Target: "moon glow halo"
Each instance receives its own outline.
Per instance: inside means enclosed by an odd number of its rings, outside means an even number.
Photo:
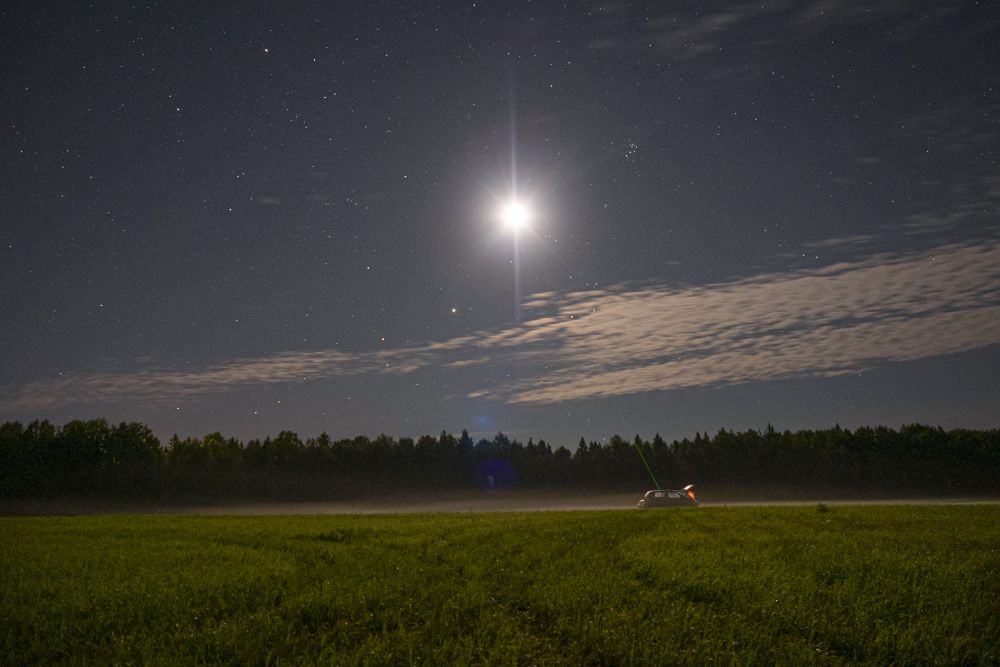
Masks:
[[[517,233],[528,225],[532,218],[532,212],[528,205],[521,201],[513,199],[501,205],[498,214],[499,219],[503,226],[512,232]]]

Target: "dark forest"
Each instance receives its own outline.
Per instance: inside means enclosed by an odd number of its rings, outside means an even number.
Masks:
[[[151,501],[232,500],[343,500],[383,494],[396,496],[521,489],[579,493],[641,491],[654,485],[639,455],[641,450],[660,486],[668,489],[695,482],[702,497],[763,499],[845,497],[968,496],[995,494],[1000,487],[1000,431],[951,430],[921,425],[814,430],[719,432],[668,442],[657,434],[650,440],[615,436],[604,442],[579,441],[574,450],[531,439],[524,443],[498,432],[494,438],[474,441],[467,432],[397,439],[385,435],[334,440],[325,433],[303,440],[294,431],[244,442],[213,432],[201,438],[171,438],[164,446],[146,425],[136,422],[113,425],[100,418],[57,426],[47,421],[7,422],[0,426],[0,498],[96,498]]]

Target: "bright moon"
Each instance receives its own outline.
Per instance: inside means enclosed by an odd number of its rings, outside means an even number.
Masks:
[[[531,211],[525,204],[516,200],[512,200],[503,205],[499,213],[500,219],[504,226],[513,231],[516,232],[525,227],[531,220]]]

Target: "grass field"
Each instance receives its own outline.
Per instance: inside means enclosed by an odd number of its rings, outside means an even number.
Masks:
[[[3,664],[538,664],[871,663],[922,664],[1000,664],[1000,506],[813,506],[807,507],[705,507],[695,510],[277,517],[195,517],[163,516],[25,517],[0,519],[0,624]]]

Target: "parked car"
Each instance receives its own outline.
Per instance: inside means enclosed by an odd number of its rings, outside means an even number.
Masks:
[[[642,509],[662,507],[681,506],[697,506],[699,501],[696,496],[694,484],[690,484],[680,490],[664,489],[655,489],[646,492],[638,504],[638,508]]]

